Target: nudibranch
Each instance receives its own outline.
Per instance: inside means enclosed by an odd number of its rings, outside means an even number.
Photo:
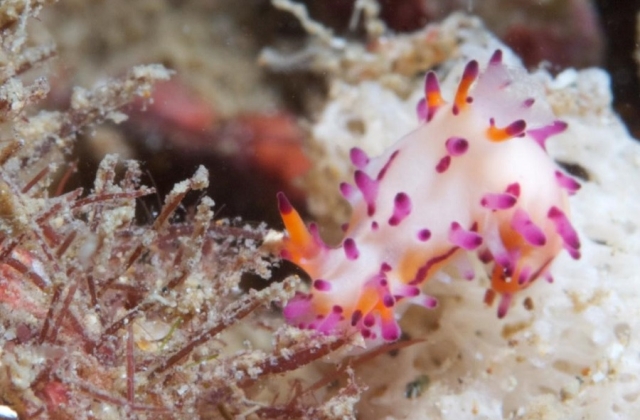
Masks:
[[[530,96],[534,82],[523,70],[515,71],[504,65],[499,49],[493,55],[484,71],[480,71],[478,61],[471,61],[466,65],[452,102],[444,100],[435,72],[426,74],[425,96],[418,104],[419,127],[398,141],[381,156],[372,159],[360,148],[351,149],[350,158],[354,168],[354,183],[341,183],[340,191],[353,207],[341,246],[331,248],[323,243],[314,224],[307,227],[283,194],[278,193],[278,206],[287,231],[282,256],[300,266],[312,279],[309,293],[299,293],[284,307],[284,317],[293,325],[326,333],[359,331],[366,340],[378,342],[397,340],[401,333],[397,320],[411,303],[433,309],[437,299],[424,293],[421,286],[442,269],[452,267],[464,278],[471,280],[476,274],[468,257],[473,253],[486,265],[491,285],[484,298],[489,305],[498,296],[498,317],[505,316],[515,294],[541,277],[551,281],[550,264],[564,247],[573,258],[579,258],[580,241],[568,218],[568,197],[580,187],[578,182],[563,172],[547,154],[544,144],[548,138],[565,130],[566,123],[556,120],[546,104],[535,103],[543,96]]]

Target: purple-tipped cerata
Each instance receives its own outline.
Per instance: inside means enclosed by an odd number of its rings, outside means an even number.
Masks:
[[[529,287],[551,287],[536,279],[551,279],[554,258],[565,248],[574,259],[580,257],[580,239],[569,219],[569,199],[581,186],[555,163],[545,150],[547,140],[567,130],[567,124],[558,120],[545,100],[538,79],[530,77],[498,49],[487,63],[470,60],[461,73],[447,75],[448,80],[460,80],[453,90],[448,82],[441,87],[434,70],[426,74],[422,99],[417,104],[418,121],[414,127],[401,125],[408,119],[403,115],[388,115],[367,121],[366,136],[355,134],[341,138],[335,148],[342,154],[349,149],[350,166],[321,157],[316,163],[322,174],[313,181],[314,191],[308,195],[311,211],[319,210],[343,222],[344,238],[332,238],[333,247],[324,243],[315,224],[308,227],[283,194],[278,194],[278,204],[287,232],[281,243],[281,255],[304,269],[313,282],[286,304],[283,317],[292,325],[348,338],[359,333],[367,347],[398,339],[402,333],[399,320],[411,304],[433,309],[438,301],[428,294],[431,279],[443,280],[437,289],[443,296],[458,295],[459,290],[447,291],[477,277],[489,288],[483,299],[502,319],[517,302],[520,291]],[[321,179],[345,175],[339,189],[352,208],[345,209],[342,200],[319,200]],[[362,111],[359,105],[334,122],[339,129]],[[389,142],[390,131],[404,134],[394,143]],[[448,305],[469,305],[468,300],[447,300]],[[348,148],[356,142],[368,151],[379,151],[376,157],[357,147]],[[352,181],[341,171],[345,166],[353,173]],[[399,126],[383,127],[385,121],[395,121]],[[443,72],[452,67],[446,65],[437,70]],[[391,113],[396,107],[382,107]]]

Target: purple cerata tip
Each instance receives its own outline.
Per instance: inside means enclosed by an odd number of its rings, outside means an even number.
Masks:
[[[502,56],[503,54],[501,50],[499,49],[497,49],[493,54],[490,59],[488,63],[492,65],[499,64],[502,62]]]
[[[354,260],[358,258],[359,256],[359,252],[355,242],[352,238],[346,238],[344,241],[343,246],[346,258],[350,260]]]
[[[440,159],[440,160],[436,166],[436,172],[441,173],[445,172],[449,167],[451,162],[451,157],[448,155]]]
[[[385,295],[383,298],[383,305],[388,308],[393,307],[395,303],[395,299],[390,295]]]
[[[313,286],[316,290],[324,292],[330,291],[332,287],[330,282],[327,281],[322,279],[318,279],[313,282]]]
[[[463,74],[462,78],[465,79],[474,79],[478,76],[479,72],[479,65],[477,61],[476,60],[472,60],[467,63],[467,64],[463,72]]]
[[[516,198],[520,196],[521,189],[519,183],[513,183],[508,185],[505,191],[508,194],[510,194],[516,197]]]
[[[340,183],[339,188],[341,194],[345,199],[349,199],[353,197],[355,191],[354,187],[350,184],[345,182],[341,182],[343,183]]]
[[[564,242],[564,248],[568,251],[572,258],[576,259],[580,258],[580,242],[577,233],[564,213],[558,207],[552,206],[548,212],[548,218],[554,223],[557,232]]]
[[[378,192],[379,182],[371,178],[368,174],[361,170],[356,170],[354,174],[354,179],[357,187],[362,194],[364,199],[368,206],[368,215],[371,216],[375,213],[375,202]]]
[[[519,135],[523,133],[526,128],[526,123],[523,119],[515,121],[506,127],[505,128],[505,132],[510,136],[514,137]]]
[[[419,241],[424,242],[425,242],[430,239],[431,235],[431,231],[428,229],[422,229],[418,231],[417,236]]]
[[[506,193],[500,193],[496,194],[492,193],[488,193],[483,196],[481,200],[481,206],[491,210],[501,210],[508,209],[514,206],[517,201],[517,197],[514,195]]]
[[[576,180],[571,177],[566,175],[559,171],[555,171],[556,180],[559,186],[566,190],[568,194],[572,195],[576,193],[581,187],[581,186]]]
[[[362,311],[360,310],[355,310],[352,315],[351,320],[351,324],[352,326],[356,326],[362,317]]]
[[[503,294],[498,305],[497,316],[501,319],[505,317],[507,313],[511,303],[512,299],[512,295],[510,294]]]
[[[395,341],[400,338],[401,331],[399,325],[395,320],[391,319],[392,320],[383,320],[381,323],[381,333],[384,340],[389,341]]]
[[[365,152],[361,148],[355,147],[350,150],[350,159],[352,163],[356,168],[360,169],[364,169],[369,162],[369,158]]]
[[[400,192],[395,196],[393,213],[388,222],[391,226],[396,226],[410,214],[412,209],[412,205],[410,197],[404,192]]]
[[[449,234],[449,241],[454,245],[466,250],[473,250],[477,248],[482,244],[483,240],[481,236],[476,232],[462,228],[460,224],[452,221]]]
[[[426,95],[433,94],[438,94],[440,93],[440,89],[438,79],[436,74],[432,71],[431,71],[426,74],[425,83],[425,91]]]
[[[542,230],[531,220],[527,212],[520,208],[515,211],[511,220],[511,227],[517,232],[530,244],[534,246],[544,246],[546,243],[546,237]]]
[[[463,138],[459,137],[451,137],[445,141],[445,146],[450,156],[459,156],[463,154],[468,150],[469,144],[467,140]]]
[[[549,138],[566,130],[568,125],[565,121],[556,120],[550,124],[545,126],[528,130],[527,134],[531,137],[546,151],[546,142]]]
[[[290,213],[294,210],[291,204],[283,192],[278,192],[277,194],[278,206],[280,213],[285,215]]]

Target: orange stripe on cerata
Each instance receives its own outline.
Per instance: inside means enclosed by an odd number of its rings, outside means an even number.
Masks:
[[[313,238],[299,214],[292,206],[284,194],[280,192],[277,196],[278,200],[278,205],[281,217],[288,233],[288,241],[287,248],[295,262],[299,262],[299,258],[308,258],[313,256],[317,252],[318,247]]]
[[[518,120],[514,122],[503,128],[499,128],[495,126],[495,122],[493,118],[490,121],[490,127],[487,129],[486,134],[489,140],[496,142],[504,141],[523,134],[526,127],[526,122],[523,120]]]
[[[439,107],[445,103],[445,101],[441,94],[439,85],[437,77],[432,71],[427,74],[425,85],[425,96],[427,104],[429,109],[435,109]]]
[[[461,80],[458,86],[454,101],[453,111],[454,115],[463,110],[467,103],[469,96],[468,96],[471,85],[477,79],[479,71],[478,62],[472,59],[466,66]]]

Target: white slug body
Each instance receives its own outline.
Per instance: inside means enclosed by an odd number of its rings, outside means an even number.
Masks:
[[[566,123],[554,120],[552,114],[523,93],[522,84],[502,63],[501,52],[497,51],[482,74],[473,60],[466,66],[453,101],[449,104],[442,98],[435,73],[426,76],[425,98],[417,106],[422,124],[378,157],[371,159],[360,149],[351,149],[351,160],[355,167],[353,184],[342,183],[340,190],[354,208],[341,246],[332,249],[322,243],[313,224],[308,231],[297,213],[282,194],[278,195],[280,210],[288,232],[283,256],[303,268],[313,279],[310,294],[297,294],[284,309],[285,318],[294,325],[327,333],[357,331],[370,343],[397,340],[401,333],[397,320],[410,303],[432,308],[438,303],[434,298],[423,293],[421,286],[444,267],[454,265],[462,277],[471,280],[476,275],[465,255],[475,252],[491,271],[492,284],[485,300],[489,303],[499,294],[498,316],[503,317],[509,308],[513,294],[527,287],[539,277],[549,278],[549,265],[564,246],[575,259],[579,257],[579,239],[568,219],[568,196],[579,188],[578,183],[561,171],[545,151],[545,139],[566,129]]]

